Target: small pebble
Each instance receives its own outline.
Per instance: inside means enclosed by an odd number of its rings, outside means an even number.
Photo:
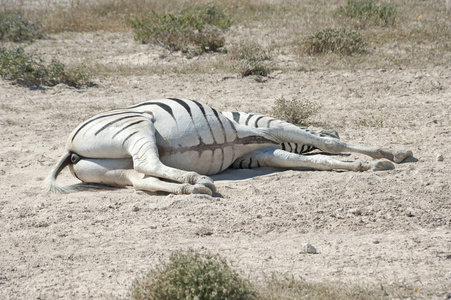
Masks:
[[[140,208],[136,206],[134,206],[132,210],[134,212],[136,212],[140,210]]]
[[[317,252],[316,248],[312,245],[307,243],[307,244],[304,245],[304,253],[313,254],[317,254]]]
[[[362,213],[361,209],[357,208],[352,208],[354,209],[350,209],[349,212],[353,214],[358,216],[361,215],[362,215]]]
[[[443,155],[439,154],[439,156],[438,154],[436,158],[437,160],[438,161],[443,161],[444,159]]]

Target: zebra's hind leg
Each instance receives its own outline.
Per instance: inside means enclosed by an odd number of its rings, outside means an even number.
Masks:
[[[84,182],[98,183],[102,184],[118,186],[132,186],[137,190],[142,190],[152,192],[160,191],[175,194],[205,194],[212,195],[211,189],[202,184],[176,183],[164,181],[158,178],[140,173],[133,169],[132,159],[92,159],[84,158],[79,160],[76,164],[71,165],[71,171],[76,177]]]
[[[133,163],[133,167],[138,173],[142,173],[152,177],[163,178],[183,183],[188,183],[192,185],[200,185],[208,187],[213,194],[216,190],[213,180],[207,176],[201,175],[195,172],[192,172],[170,167],[162,163],[160,159],[155,136],[155,128],[153,122],[148,122],[147,127],[129,135],[123,143],[122,146],[128,154],[132,157]]]
[[[233,165],[234,168],[249,168],[261,166],[290,169],[293,168],[305,168],[328,171],[333,170],[364,171],[370,170],[377,171],[394,169],[394,165],[392,162],[385,160],[377,160],[369,162],[346,162],[340,161],[328,156],[319,154],[313,155],[301,155],[270,147],[254,151],[236,160]]]

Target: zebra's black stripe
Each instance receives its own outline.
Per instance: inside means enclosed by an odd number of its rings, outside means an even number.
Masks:
[[[237,137],[237,131],[235,126],[231,120],[229,119],[227,119],[235,134]]]
[[[266,127],[269,128],[270,128],[270,124],[275,120],[277,119],[271,119],[269,120],[268,121]]]
[[[103,115],[92,119],[86,122],[81,126],[78,129],[75,133],[72,138],[72,142],[78,134],[84,127],[93,122],[100,119],[107,118],[107,117],[119,115],[124,114],[128,114],[132,113],[135,114],[138,112],[131,111],[129,112],[123,112],[106,115]]]
[[[208,127],[210,131],[210,133],[213,139],[214,143],[216,143],[216,141],[211,126],[207,117],[205,109],[201,103],[194,101],[193,101],[198,107],[201,111],[207,123]],[[199,136],[201,142],[204,143],[201,137]]]
[[[137,131],[136,131],[132,133],[128,136],[126,137],[128,138],[125,138],[122,144],[123,147],[125,143],[129,138],[130,138],[137,133],[139,132]]]
[[[191,118],[192,119],[193,119],[191,109],[188,104],[184,101],[180,99],[174,98],[168,98],[166,99],[172,100],[176,102],[185,108],[189,114]]]
[[[232,112],[232,115],[235,122],[239,123],[240,118],[241,114],[237,112]]]
[[[169,113],[176,123],[177,123],[177,121],[170,106],[167,105],[163,103],[159,102],[146,102],[128,108],[130,109],[135,108],[143,106],[152,105],[156,105],[163,109],[164,110]]]
[[[199,108],[204,116],[204,118],[208,121],[206,114],[205,109],[202,104],[196,101],[193,101]]]
[[[284,150],[286,150],[285,143],[280,144],[282,145],[282,150],[286,151]]]
[[[248,169],[251,169],[252,167],[252,158],[250,158],[248,166]]]
[[[258,128],[258,121],[262,119],[264,116],[262,116],[258,117],[255,121],[255,127]]]
[[[241,161],[239,165],[240,170],[241,169],[245,168],[243,166],[244,159],[242,160]]]
[[[248,124],[250,120],[253,116],[253,114],[249,114],[245,122],[245,125],[249,125]]]
[[[124,131],[124,130],[129,128],[133,126],[141,123],[145,121],[144,120],[140,120],[129,124],[116,133],[112,138],[113,139],[119,134]]]
[[[146,145],[152,143],[152,141],[146,141],[146,142],[142,144],[136,153],[140,153],[142,148]],[[138,157],[138,159],[142,159],[140,158],[147,152],[145,151]]]
[[[135,141],[134,145],[133,145],[131,150],[134,152],[134,149],[137,143],[146,138],[147,137],[142,137],[140,138],[136,141]]]
[[[219,116],[219,113],[214,109],[212,109],[212,110],[220,125],[221,126],[224,137],[224,141],[226,141],[227,143],[227,138],[225,129],[221,119]]]
[[[222,122],[221,118],[219,117],[219,113],[214,109],[212,107],[212,110],[220,125],[221,126],[224,138],[224,142],[228,142],[227,140],[227,136],[226,131]],[[222,148],[220,148],[222,159],[221,157],[221,161],[220,170],[222,170],[224,162],[225,157],[224,154],[224,149]]]
[[[100,132],[101,132],[110,126],[125,119],[133,118],[137,117],[141,117],[141,115],[134,115],[130,116],[122,117],[118,119],[116,119],[108,123],[98,130],[95,134],[96,137]]]
[[[235,144],[241,144],[245,145],[252,144],[278,144],[266,138],[261,136],[248,136],[246,137],[236,139]]]

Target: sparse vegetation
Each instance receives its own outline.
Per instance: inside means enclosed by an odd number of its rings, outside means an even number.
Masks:
[[[228,48],[228,55],[231,60],[239,60],[241,64],[240,63],[239,71],[242,77],[253,75],[268,76],[271,70],[271,69],[264,61],[271,59],[271,51],[264,49],[259,43],[252,41],[241,41],[241,42],[233,44]]]
[[[372,116],[367,118],[361,117],[359,117],[357,121],[355,123],[360,126],[365,127],[383,127],[383,120],[379,118],[374,118],[376,117]]]
[[[363,0],[357,1],[348,1],[346,6],[342,6],[337,10],[337,14],[345,16],[349,18],[359,20],[360,26],[364,26],[367,24],[374,24],[383,26],[394,25],[397,10],[396,9],[396,5],[393,3],[378,3],[372,0]]]
[[[359,32],[350,31],[344,28],[338,29],[327,28],[327,29],[322,30],[307,38],[304,42],[304,49],[307,54],[317,54],[334,53],[344,55],[360,54],[365,52],[367,45],[361,36]]]
[[[231,268],[225,260],[218,255],[190,251],[186,252],[177,252],[171,255],[169,262],[161,264],[142,277],[134,281],[132,287],[132,299],[136,300],[153,299],[232,299],[255,299],[256,293],[250,283],[244,279],[235,271]]]
[[[223,10],[212,4],[206,4],[204,5],[194,6],[183,10],[178,14],[166,13],[160,14],[154,11],[146,17],[137,16],[131,19],[130,23],[135,32],[135,39],[143,43],[150,43],[162,46],[172,51],[180,51],[187,52],[191,50],[195,52],[202,52],[217,51],[224,46],[225,40],[222,31],[231,26],[231,20],[228,18]]]
[[[232,44],[227,50],[228,55],[231,60],[251,60],[262,61],[271,59],[271,50],[264,49],[258,42],[245,40],[237,43]]]
[[[0,10],[0,41],[3,40],[15,42],[32,41],[43,37],[40,23],[36,23],[29,20],[27,18],[23,12],[19,10],[6,10],[2,12]]]
[[[359,299],[370,300],[383,299],[390,296],[399,297],[413,296],[415,290],[405,288],[401,290],[392,287],[387,289],[382,286],[367,287],[337,282],[314,283],[292,278],[274,276],[258,284],[242,278],[239,274],[230,267],[226,261],[218,255],[213,255],[209,253],[202,253],[192,250],[187,252],[176,252],[169,258],[169,262],[161,264],[150,271],[142,277],[135,279],[131,288],[131,299],[136,300],[183,299],[199,299],[208,300],[212,299],[267,300],[276,299],[280,300],[303,299],[311,300],[320,299],[324,300],[347,299]]]
[[[320,109],[320,105],[308,100],[301,101],[297,99],[288,100],[281,98],[276,100],[274,105],[271,110],[270,114],[275,118],[289,122],[293,124],[300,125],[307,125],[307,119],[312,116],[316,114]]]
[[[58,60],[54,59],[47,65],[45,65],[41,58],[25,53],[23,48],[10,49],[0,48],[0,76],[5,79],[14,81],[16,83],[28,86],[33,86],[44,85],[51,86],[62,83],[72,86],[79,87],[91,84],[90,79],[91,76],[85,67],[68,68]]]

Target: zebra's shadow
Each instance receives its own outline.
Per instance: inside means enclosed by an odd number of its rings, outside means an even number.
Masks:
[[[260,168],[244,169],[236,169],[230,168],[218,174],[209,176],[215,181],[231,181],[248,179],[256,177],[268,175],[270,174],[282,172],[289,169],[284,168],[258,167]],[[332,156],[348,157],[352,155],[348,154],[342,154],[344,153],[337,154],[333,154],[322,152],[312,152],[314,153],[302,154],[306,156],[320,154]],[[306,171],[314,171],[314,169],[310,168],[294,167],[289,170]]]
[[[263,176],[274,173],[282,172],[284,169],[264,167],[259,168],[249,169],[236,169],[230,168],[218,174],[209,176],[216,182],[219,181],[234,181],[248,179],[256,177]]]

